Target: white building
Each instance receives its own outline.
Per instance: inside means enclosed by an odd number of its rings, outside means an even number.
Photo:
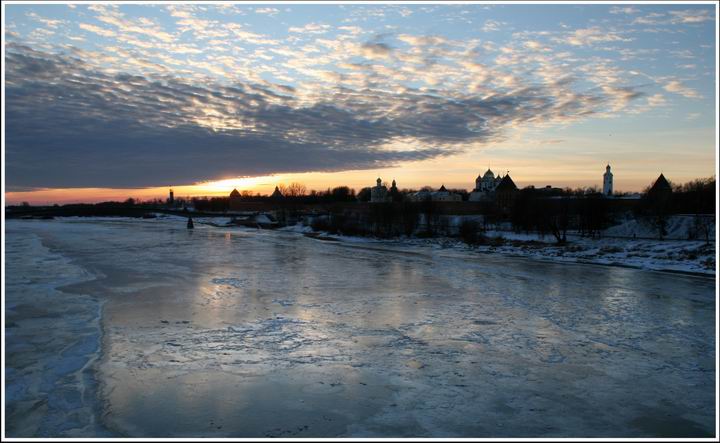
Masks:
[[[443,184],[438,191],[431,193],[431,201],[441,201],[445,202],[448,201],[462,201],[462,196],[458,194],[447,191]]]
[[[607,196],[611,196],[613,192],[613,176],[609,163],[606,167],[606,171],[603,175],[603,194]]]
[[[382,179],[378,177],[376,181],[377,185],[371,188],[370,202],[377,203],[382,202],[386,202],[390,201],[390,197],[388,193],[388,190],[386,186],[382,184]]]
[[[500,175],[496,176],[494,174],[489,168],[483,175],[476,178],[474,191],[470,193],[469,201],[479,201],[489,199],[492,193],[503,178]]]

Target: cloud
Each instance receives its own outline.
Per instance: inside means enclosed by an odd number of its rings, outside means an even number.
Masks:
[[[303,109],[292,108],[292,100],[261,86],[246,84],[197,86],[174,78],[161,83],[141,76],[124,74],[110,76],[67,57],[38,52],[26,47],[14,46],[8,53],[7,94],[7,141],[8,183],[14,186],[140,186],[203,180],[225,175],[259,175],[272,172],[352,169],[384,167],[399,161],[423,159],[445,154],[443,149],[434,147],[404,152],[384,152],[377,146],[409,131],[407,123],[398,122],[397,128],[386,119],[373,120],[365,113],[356,116],[344,108],[322,103]],[[429,119],[423,137],[441,142],[445,139],[441,130],[448,123]],[[292,87],[277,88],[286,94],[294,92]]]
[[[336,29],[343,31],[344,31],[351,35],[356,36],[363,33],[364,32],[362,28],[355,26],[340,26]]]
[[[100,35],[104,37],[115,37],[118,35],[113,31],[103,28],[90,24],[85,23],[81,23],[77,25],[81,29]]]
[[[59,25],[65,23],[61,20],[44,18],[38,15],[33,12],[31,12],[26,15],[34,20],[39,22],[50,28],[56,29]]]
[[[98,20],[116,27],[119,33],[135,33],[168,43],[174,41],[175,37],[171,34],[163,30],[156,24],[150,20],[145,18],[133,19],[125,19],[121,13],[108,13],[104,12],[96,17]]]
[[[699,99],[703,97],[695,90],[684,85],[678,80],[673,80],[664,85],[664,89],[669,92],[675,93],[687,98]]]
[[[645,16],[638,17],[633,20],[632,24],[649,25],[657,25],[663,23],[662,17],[666,16],[661,13],[651,13]]]
[[[527,48],[534,51],[550,51],[550,48],[545,47],[543,44],[537,41],[532,41],[530,40],[523,43],[523,45]]]
[[[555,38],[575,38],[580,46],[628,39],[620,32],[593,27],[582,30],[519,34],[494,44],[478,38],[462,41],[443,35],[424,35],[416,30],[382,34],[387,28],[332,27],[314,22],[290,28],[285,43],[260,34],[249,24],[207,19],[206,11],[188,7],[170,9],[176,26],[161,27],[157,21],[120,14],[121,9],[97,5],[98,22],[77,24],[79,29],[115,39],[112,43],[89,44],[82,50],[68,45],[54,46],[50,40],[32,47],[13,44],[7,47],[7,138],[8,182],[15,186],[150,186],[231,176],[386,167],[400,162],[456,154],[503,138],[510,129],[528,126],[562,124],[591,117],[635,111],[639,102],[649,108],[662,105],[663,95],[645,97],[634,78],[612,60],[586,50],[564,47],[565,53],[551,50]],[[165,33],[173,39],[149,38],[129,27]],[[298,36],[306,31],[329,35]],[[402,146],[388,152],[386,146]]]
[[[435,46],[445,44],[449,42],[445,37],[431,35],[429,36],[418,36],[405,34],[401,34],[397,36],[398,40],[413,46]]]
[[[241,25],[232,23],[227,25],[226,24],[226,28],[237,38],[253,44],[260,45],[275,45],[279,44],[279,40],[271,39],[264,35],[248,31],[243,29]]]
[[[609,12],[612,14],[636,14],[640,12],[640,10],[632,6],[624,7],[615,6],[615,7],[610,8]]]
[[[498,31],[502,28],[500,27],[505,23],[494,20],[486,20],[482,28],[481,28],[483,32],[491,32]]]
[[[361,46],[363,55],[368,58],[386,58],[390,56],[392,50],[387,44],[383,43],[372,43],[368,42]]]
[[[706,10],[692,10],[670,11],[669,13],[672,18],[672,23],[700,23],[706,21],[711,21],[715,18],[711,15],[709,10],[705,9]]]
[[[578,29],[560,38],[554,38],[554,41],[575,46],[591,46],[597,43],[612,42],[621,41],[625,42],[632,41],[632,39],[623,37],[617,32],[600,28],[601,27],[595,26],[594,27]]]
[[[329,31],[330,27],[331,26],[324,24],[313,23],[309,23],[301,27],[290,27],[287,32],[294,33],[317,34],[323,34]]]
[[[707,21],[712,21],[716,19],[709,9],[688,9],[686,10],[681,10],[669,11],[666,15],[665,13],[653,12],[641,17],[637,17],[632,23],[634,24],[649,25],[665,25],[692,24],[701,23]]]
[[[257,8],[256,7],[255,12],[259,14],[265,14],[270,16],[274,16],[278,14],[280,11],[276,8],[264,7],[262,8]]]
[[[649,107],[653,107],[664,106],[667,102],[665,98],[662,94],[655,94],[647,97],[647,104]]]

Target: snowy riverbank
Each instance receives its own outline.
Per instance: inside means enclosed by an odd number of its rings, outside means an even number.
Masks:
[[[401,242],[414,245],[423,245],[440,248],[450,248],[477,253],[496,253],[511,256],[518,256],[546,261],[582,263],[604,265],[621,266],[658,271],[680,272],[711,276],[716,276],[716,248],[714,238],[707,245],[704,241],[690,240],[660,240],[605,237],[594,239],[572,234],[568,234],[568,242],[564,245],[558,245],[552,236],[541,237],[536,234],[526,234],[509,231],[486,231],[486,245],[469,245],[456,238],[419,238],[381,239],[335,235],[323,233],[323,238],[349,242]],[[310,227],[296,225],[280,229],[286,231],[308,233],[314,232]]]

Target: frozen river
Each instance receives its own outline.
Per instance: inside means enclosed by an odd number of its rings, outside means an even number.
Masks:
[[[216,228],[200,225],[190,232],[180,220],[67,220],[6,222],[6,419],[8,436],[285,437],[590,437],[713,436],[715,431],[715,283],[713,279],[612,267],[550,263],[430,247],[411,247],[389,242],[327,242],[293,233]]]

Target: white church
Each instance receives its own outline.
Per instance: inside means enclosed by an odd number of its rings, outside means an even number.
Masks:
[[[475,187],[469,196],[469,201],[478,201],[489,200],[498,185],[502,181],[502,177],[498,174],[496,177],[492,171],[489,168],[484,174],[477,177],[475,181]]]
[[[395,180],[392,181],[392,185],[389,190],[382,182],[382,178],[377,178],[376,182],[376,186],[371,188],[371,195],[370,202],[377,203],[388,202],[392,202],[392,196],[398,193],[398,191]]]

